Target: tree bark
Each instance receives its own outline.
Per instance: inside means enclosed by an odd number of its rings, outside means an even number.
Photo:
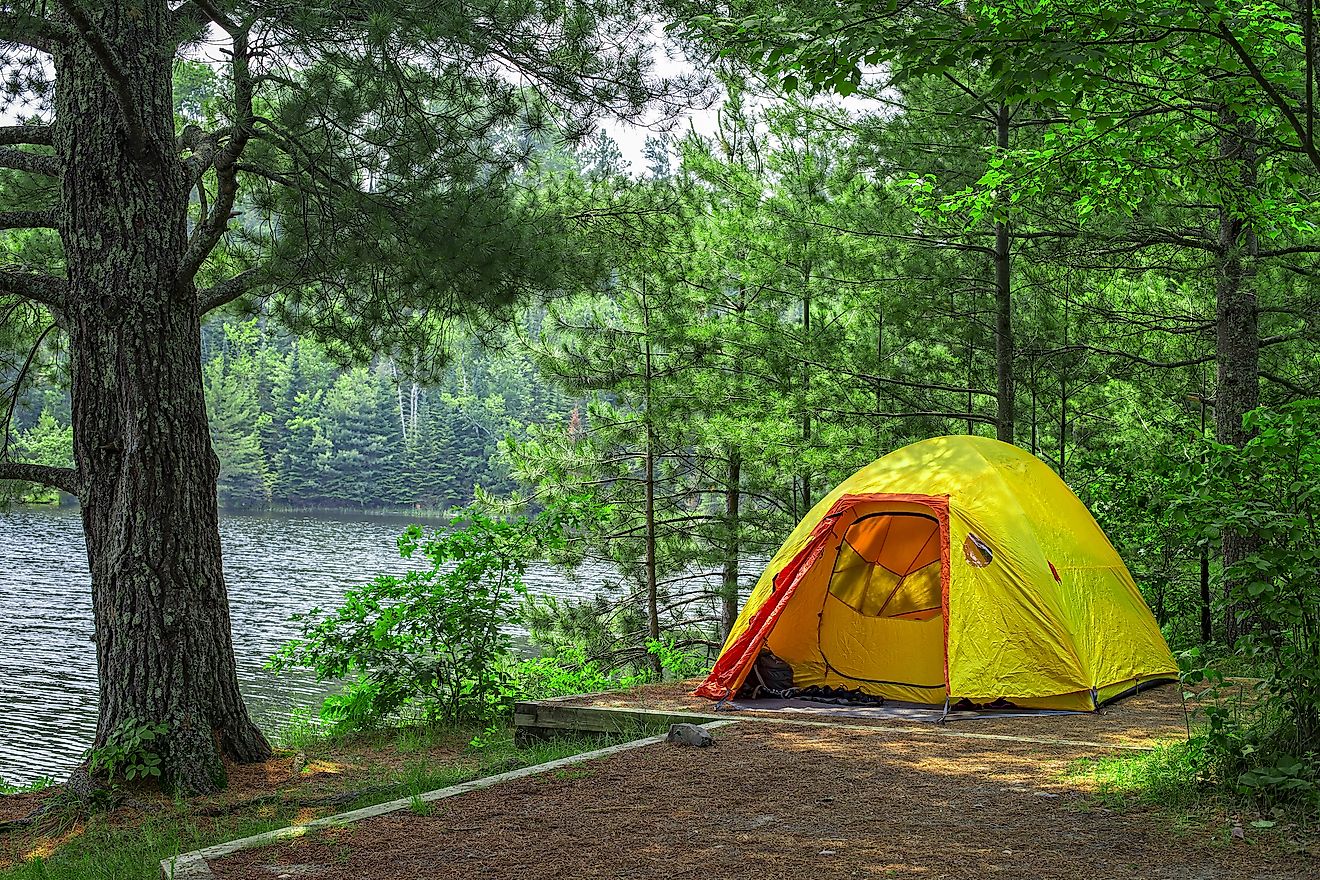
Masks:
[[[258,761],[271,754],[266,740],[250,719],[238,688],[221,556],[216,491],[218,460],[211,447],[200,368],[200,311],[195,286],[177,270],[188,243],[186,216],[190,180],[175,153],[170,53],[161,51],[169,23],[166,3],[127,7],[106,3],[91,14],[100,40],[111,40],[108,59],[84,48],[56,53],[56,115],[52,138],[61,166],[61,233],[68,273],[67,323],[70,351],[75,460],[81,479],[82,518],[92,579],[100,694],[96,747],[127,722],[167,724],[168,732],[159,742],[165,784],[184,793],[207,792],[225,784],[222,753],[240,761]],[[123,107],[127,87],[132,104]]]
[[[740,450],[731,446],[728,452],[725,486],[725,520],[726,542],[721,584],[722,620],[725,639],[729,636],[739,613],[740,523],[741,492],[740,488],[742,459]]]
[[[1001,215],[996,221],[994,231],[995,331],[997,394],[996,434],[999,440],[1013,444],[1015,437],[1015,399],[1014,344],[1012,321],[1011,260],[1011,238],[1007,217]],[[1001,153],[1009,147],[1010,115],[1008,107],[1000,102],[996,115],[996,146]],[[1007,198],[1000,197],[1000,212],[1007,213]]]
[[[1251,278],[1251,260],[1256,250],[1256,235],[1248,218],[1247,201],[1256,184],[1256,156],[1249,124],[1228,108],[1221,110],[1220,156],[1237,192],[1221,197],[1216,288],[1216,352],[1217,384],[1215,408],[1215,434],[1218,442],[1240,448],[1250,439],[1243,425],[1243,416],[1259,405],[1259,339],[1257,301]],[[1233,598],[1238,586],[1226,577],[1224,619],[1226,644],[1233,645],[1241,631],[1240,618],[1245,610]],[[1222,555],[1225,572],[1251,553],[1256,543],[1250,536],[1227,533],[1223,536]]]
[[[654,426],[652,406],[652,386],[654,371],[649,314],[649,306],[643,281],[642,300],[644,339],[645,474],[644,483],[645,551],[644,561],[646,582],[648,633],[651,642],[659,641],[660,635],[658,593],[657,532],[655,510],[655,485],[656,481],[655,456],[656,436]],[[663,672],[659,654],[651,653],[652,670],[657,677]]]
[[[810,358],[812,352],[811,343],[811,297],[810,284],[812,268],[809,261],[803,267],[802,323],[803,345]],[[812,421],[810,406],[810,385],[811,381],[810,366],[804,362],[802,383],[804,404],[802,419],[802,436],[804,456],[809,453],[813,437]],[[804,467],[800,475],[800,500],[802,516],[813,507],[812,473],[809,468]]]

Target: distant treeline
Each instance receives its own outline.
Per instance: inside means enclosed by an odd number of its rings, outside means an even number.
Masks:
[[[383,356],[370,366],[340,367],[316,342],[296,337],[260,321],[227,319],[210,322],[203,331],[203,373],[214,446],[222,467],[218,490],[221,504],[227,507],[414,508],[441,509],[470,502],[476,485],[500,494],[512,489],[507,467],[496,460],[497,445],[507,434],[519,435],[526,424],[572,408],[568,398],[538,378],[533,365],[513,351],[489,357],[476,343],[458,347],[442,375],[424,385],[408,378],[408,371]],[[67,465],[71,447],[68,398],[63,389],[48,384],[25,399],[15,438],[20,459]]]

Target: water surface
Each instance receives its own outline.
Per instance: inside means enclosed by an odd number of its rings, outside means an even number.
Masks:
[[[15,507],[0,511],[0,779],[13,784],[48,776],[58,777],[72,768],[94,737],[97,690],[90,584],[80,518],[75,508]],[[273,674],[262,668],[271,654],[297,631],[290,614],[337,604],[346,589],[382,572],[402,573],[412,563],[399,559],[394,543],[408,518],[322,514],[228,514],[222,515],[221,530],[239,679],[249,707],[265,730],[275,730],[287,722],[292,706],[317,704],[326,690],[307,674]],[[530,591],[567,597],[588,595],[612,575],[607,568],[585,566],[573,580],[551,566],[535,566],[525,578]]]

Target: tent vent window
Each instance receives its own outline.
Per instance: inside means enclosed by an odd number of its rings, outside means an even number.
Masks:
[[[993,553],[987,545],[970,532],[963,545],[964,555],[967,562],[974,567],[981,568],[988,566],[993,558]]]
[[[905,512],[883,512],[860,517],[846,532],[832,571],[829,589],[830,594],[863,616],[925,621],[942,613],[940,530],[935,517]]]

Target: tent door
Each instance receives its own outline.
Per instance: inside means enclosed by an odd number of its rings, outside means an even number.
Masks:
[[[818,645],[828,684],[905,700],[940,703],[945,696],[944,606],[941,573],[947,554],[941,543],[940,521],[933,515],[906,510],[871,509],[858,515],[841,536],[818,618]]]

